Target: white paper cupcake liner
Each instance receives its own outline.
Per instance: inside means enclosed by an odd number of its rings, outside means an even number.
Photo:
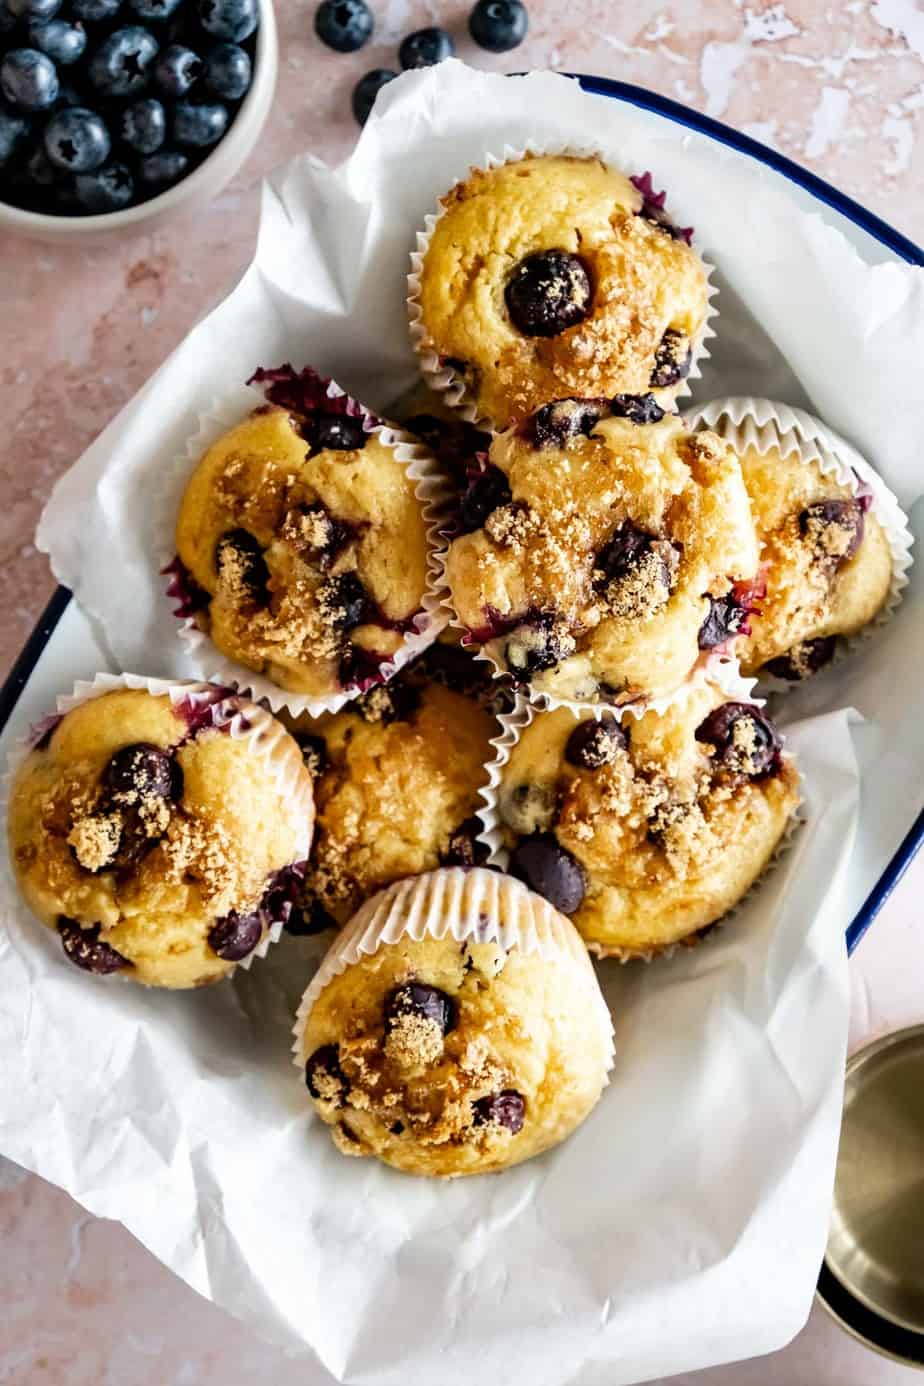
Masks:
[[[11,785],[21,765],[41,737],[51,731],[66,714],[86,702],[118,689],[144,690],[154,696],[168,696],[175,706],[188,703],[201,725],[218,728],[236,740],[247,741],[250,752],[262,762],[277,787],[282,811],[288,816],[295,833],[295,852],[292,862],[275,875],[290,873],[299,879],[304,874],[311,845],[314,825],[313,787],[299,749],[282,725],[265,709],[227,687],[193,681],[172,681],[131,674],[98,673],[92,680],[78,680],[70,693],[57,695],[56,712],[45,717],[15,742],[8,754],[6,772],[0,784],[0,814],[6,823]],[[256,958],[264,958],[271,946],[280,939],[291,901],[282,903],[280,916],[267,920],[269,926],[254,951],[228,969],[227,977],[238,967],[248,969]],[[14,898],[17,906],[26,909],[17,892]]]
[[[499,426],[479,411],[463,377],[442,360],[430,341],[423,322],[420,298],[420,276],[433,231],[446,209],[439,207],[425,217],[424,228],[416,233],[416,248],[411,255],[411,268],[407,278],[407,309],[411,339],[418,358],[421,374],[429,387],[444,398],[464,419],[492,432]],[[715,336],[714,321],[719,311],[714,301],[719,289],[713,281],[714,267],[697,251],[705,272],[707,303],[703,325],[692,346],[692,363],[688,375],[672,393],[655,388],[652,392],[667,411],[676,408],[676,401],[692,393],[692,382],[701,377],[701,363],[709,358],[708,341]],[[548,155],[598,159],[611,168],[616,167],[601,149],[593,144],[552,146],[529,141],[523,148],[505,145],[500,155],[488,153],[481,164],[471,166],[466,177],[477,171],[486,172],[507,163],[517,162],[527,157]],[[653,192],[650,172],[632,177],[637,189],[645,195],[644,184]],[[646,196],[656,207],[663,208],[665,193]]]
[[[181,453],[164,470],[162,490],[156,500],[156,548],[164,590],[178,618],[177,632],[198,676],[249,693],[254,700],[265,700],[274,712],[284,708],[293,714],[307,713],[313,717],[338,710],[362,692],[359,687],[322,696],[296,694],[223,655],[197,623],[194,615],[184,613],[179,579],[176,570],[175,524],[185,487],[205,452],[220,436],[242,421],[253,409],[267,402],[259,387],[242,386],[200,415],[198,426]],[[432,453],[413,434],[385,423],[347,396],[355,405],[365,431],[375,435],[406,469],[422,509],[428,541],[428,582],[414,626],[392,658],[379,665],[380,682],[386,682],[435,640],[446,623],[441,584],[448,504],[453,491]],[[334,381],[327,381],[327,395],[333,400],[347,395]]]
[[[449,935],[458,942],[497,943],[506,950],[517,947],[525,954],[537,953],[551,966],[572,965],[586,978],[587,1005],[596,1009],[608,1039],[606,1074],[613,1068],[613,1024],[583,942],[574,926],[548,903],[513,878],[482,868],[450,867],[398,882],[366,901],[336,939],[308,987],[299,1005],[294,1028],[293,1059],[297,1067],[304,1067],[304,1030],[310,1011],[328,983],[352,965],[406,936],[418,942],[428,936],[439,940]]]
[[[908,584],[913,538],[905,515],[896,498],[870,463],[837,433],[809,413],[775,401],[748,397],[727,397],[687,411],[682,418],[688,428],[711,428],[738,450],[753,448],[762,455],[775,448],[784,456],[797,452],[806,463],[815,463],[825,475],[848,487],[856,495],[867,492],[871,497],[871,510],[881,525],[890,547],[893,567],[892,583],[886,602],[871,622],[853,635],[837,637],[833,665],[860,646],[891,620]],[[758,677],[761,692],[783,694],[799,686],[798,682],[781,679],[763,672]]]
[[[498,794],[504,768],[519,741],[536,716],[552,709],[544,709],[522,695],[518,695],[512,711],[498,716],[502,731],[490,744],[496,749],[494,758],[487,767],[488,781],[480,790],[482,804],[477,811],[484,828],[476,839],[489,850],[485,866],[507,872],[510,853],[506,845],[498,807]],[[791,845],[795,834],[803,821],[801,814],[803,800],[801,776],[794,758],[788,754],[787,761],[799,776],[799,800],[783,834],[766,866],[737,903],[719,919],[682,939],[642,951],[606,948],[585,939],[584,944],[589,952],[600,959],[624,963],[634,961],[650,962],[655,958],[666,958],[681,950],[697,946],[711,938],[714,932],[731,921],[779,863]],[[577,721],[592,715],[598,720],[601,714],[608,711],[621,721],[627,716],[638,718],[648,710],[630,705],[621,709],[568,709]],[[765,700],[750,694],[733,699],[762,707]],[[683,698],[688,697],[693,690],[692,685],[683,691]],[[784,747],[786,738],[777,729]]]

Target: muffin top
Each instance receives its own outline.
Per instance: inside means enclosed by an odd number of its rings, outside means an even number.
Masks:
[[[265,714],[242,699],[235,702],[276,729],[275,770],[244,740],[210,724],[200,705],[125,688],[88,700],[68,713],[34,746],[16,775],[11,794],[8,827],[13,870],[29,906],[42,921],[59,932],[67,957],[87,972],[118,972],[144,984],[177,988],[198,986],[222,977],[261,942],[290,885],[286,871],[311,833],[311,787],[295,743]]]
[[[494,439],[488,465],[462,498],[459,526],[465,532],[450,545],[446,574],[456,615],[501,667],[537,691],[583,702],[622,703],[671,692],[683,683],[700,657],[712,604],[755,576],[758,562],[757,541],[738,461],[730,447],[711,432],[687,433],[676,416],[666,417],[649,397],[559,401]]]
[[[450,1176],[495,1171],[525,1160],[563,1139],[586,1117],[602,1091],[609,1059],[611,1027],[589,960],[580,948],[546,961],[540,953],[469,937],[458,940],[451,933],[440,939],[425,934],[419,942],[406,935],[352,964],[326,985],[310,1011],[297,1048],[311,1098],[343,1154],[372,1155],[409,1174]]]
[[[691,367],[692,351],[707,317],[708,290],[704,266],[687,243],[689,233],[675,228],[663,211],[663,196],[651,194],[648,180],[632,182],[594,157],[532,156],[486,171],[476,170],[447,194],[424,256],[420,276],[421,344],[462,376],[479,413],[500,428],[563,395],[600,396],[653,391],[672,399]]]
[[[192,613],[223,653],[292,692],[320,696],[378,681],[380,664],[392,657],[415,626],[427,584],[428,533],[413,481],[392,448],[349,412],[343,396],[316,408],[266,405],[223,436],[206,452],[189,482],[179,512],[175,538],[188,600],[180,614]]]
[[[767,672],[791,681],[808,677],[832,658],[837,637],[854,634],[873,619],[887,601],[893,574],[892,554],[886,534],[870,507],[871,495],[861,485],[851,486],[823,473],[816,461],[805,461],[797,451],[782,452],[775,447],[764,453],[748,446],[739,457],[761,546],[761,582],[748,620],[749,630],[734,645],[745,674]]]
[[[315,777],[317,829],[300,904],[286,924],[291,933],[312,933],[346,921],[369,895],[394,881],[448,864],[472,865],[484,859],[487,851],[475,840],[482,827],[475,814],[481,803],[479,789],[488,781],[485,768],[493,753],[490,741],[501,729],[482,697],[487,669],[460,650],[452,662],[468,669],[469,681],[453,666],[449,688],[432,676],[447,664],[439,658],[443,647],[435,648],[388,684],[370,690],[338,712],[317,719],[299,718],[291,725]]]
[[[498,788],[497,809],[506,844],[512,850],[508,868],[572,918],[591,950],[601,955],[649,955],[710,926],[737,903],[764,868],[798,803],[798,778],[791,760],[781,753],[779,737],[762,711],[750,704],[729,702],[712,686],[698,686],[663,714],[576,719],[568,709],[537,713],[513,749]]]

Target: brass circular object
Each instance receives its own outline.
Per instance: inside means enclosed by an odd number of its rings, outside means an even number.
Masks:
[[[819,1293],[826,1307],[854,1334],[879,1349],[915,1365],[924,1365],[924,1024],[879,1039],[853,1056],[847,1067],[844,1109],[831,1225]]]

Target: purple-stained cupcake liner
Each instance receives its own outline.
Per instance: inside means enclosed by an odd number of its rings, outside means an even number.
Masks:
[[[423,322],[420,295],[421,273],[434,228],[447,209],[440,206],[425,217],[423,229],[417,231],[415,249],[411,252],[406,301],[410,334],[422,376],[429,388],[439,395],[467,421],[490,431],[500,426],[480,412],[463,376],[435,351]],[[700,253],[699,258],[705,272],[707,301],[703,325],[692,346],[692,359],[689,373],[679,386],[652,390],[654,395],[666,410],[672,409],[677,399],[684,398],[692,392],[692,382],[701,377],[701,365],[710,355],[707,342],[716,335],[714,323],[719,311],[715,303],[718,287],[713,281],[714,268]],[[598,159],[608,167],[615,168],[610,159],[595,145],[547,146],[530,140],[522,149],[505,144],[501,156],[488,152],[480,165],[473,165],[468,172],[487,171],[528,157],[557,156]],[[672,225],[678,237],[692,247],[693,227],[676,227],[666,208],[667,193],[655,189],[651,173],[647,171],[628,178],[643,199],[639,214]]]

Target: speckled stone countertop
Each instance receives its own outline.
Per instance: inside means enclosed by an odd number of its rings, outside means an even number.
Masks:
[[[280,78],[274,109],[259,146],[238,178],[208,210],[160,230],[94,249],[54,249],[6,237],[0,249],[0,314],[5,349],[0,364],[0,584],[0,664],[9,667],[53,588],[46,561],[31,545],[35,522],[51,486],[245,266],[253,249],[260,177],[273,165],[306,148],[333,162],[346,155],[356,134],[348,109],[351,86],[368,67],[394,64],[396,43],[412,28],[439,22],[456,34],[460,58],[494,69],[543,67],[599,73],[653,88],[746,131],[821,174],[920,242],[924,242],[924,4],[919,0],[794,0],[768,5],[761,0],[644,0],[625,7],[606,0],[530,0],[531,38],[514,54],[494,58],[475,49],[464,32],[468,6],[455,0],[371,0],[378,21],[375,41],[360,54],[340,58],[319,47],[312,30],[313,1],[279,0]],[[119,1226],[88,1217],[64,1194],[0,1160],[0,1382],[23,1386],[244,1386],[270,1380],[277,1386],[321,1386],[324,1376],[285,1358],[178,1282]],[[852,1046],[901,1024],[924,1020],[924,955],[914,946],[915,890],[924,888],[924,859],[919,859],[853,960]],[[673,1379],[673,1386],[765,1386],[913,1386],[919,1374],[864,1351],[817,1309],[796,1342],[775,1358]]]

